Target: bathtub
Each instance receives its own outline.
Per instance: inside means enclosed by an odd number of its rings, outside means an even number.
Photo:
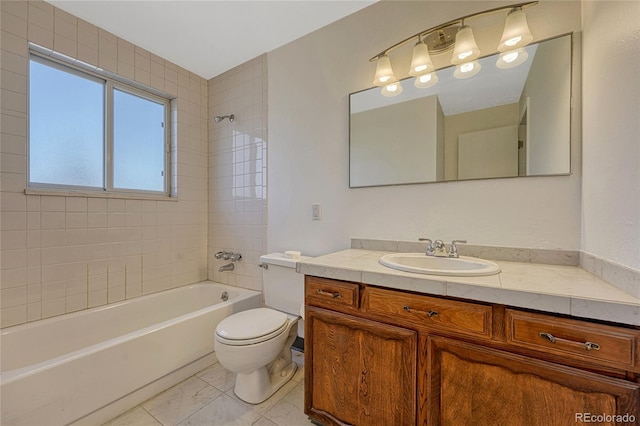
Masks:
[[[1,415],[0,422],[3,426],[20,425],[63,425],[71,423],[88,424],[101,422],[141,402],[154,394],[145,389],[158,392],[171,386],[215,361],[214,350],[214,331],[219,321],[236,312],[261,306],[261,293],[210,282],[202,282],[117,303],[3,329],[0,336],[0,397]],[[229,295],[228,301],[221,300],[224,291]],[[178,375],[185,367],[188,372]]]

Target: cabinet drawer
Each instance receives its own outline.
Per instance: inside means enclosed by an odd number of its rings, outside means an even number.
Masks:
[[[506,326],[507,342],[518,346],[587,361],[606,366],[617,366],[625,368],[634,367],[635,361],[639,331],[594,323],[508,309],[506,313]]]
[[[359,306],[359,284],[309,276],[305,276],[305,303],[310,305],[328,308],[335,310],[348,312],[357,310]]]
[[[370,313],[379,315],[396,324],[411,324],[418,327],[431,330],[435,329],[487,338],[491,338],[491,317],[492,309],[488,306],[404,293],[372,287],[366,287],[363,300],[365,310]]]

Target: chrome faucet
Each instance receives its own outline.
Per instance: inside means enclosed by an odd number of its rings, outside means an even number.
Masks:
[[[466,240],[453,240],[448,250],[447,250],[445,245],[443,241],[438,239],[438,240],[433,241],[427,238],[419,238],[418,241],[424,241],[427,243],[425,255],[427,256],[442,257],[458,258],[459,256],[456,244],[459,243],[466,243]]]
[[[425,238],[421,238],[421,237],[417,240],[421,241],[425,241],[427,243],[426,248],[426,256],[434,256],[435,254],[435,252],[433,246],[433,242],[431,239]]]
[[[433,242],[434,256],[437,257],[447,257],[448,255],[443,241],[439,239]]]
[[[220,272],[233,271],[235,267],[236,266],[232,263],[230,263],[220,267],[218,270]]]
[[[242,259],[242,255],[239,253],[234,253],[230,251],[220,251],[214,254],[215,259],[231,260],[233,262],[238,261]]]
[[[459,256],[456,244],[459,243],[467,243],[467,240],[453,240],[449,248],[448,252],[448,256],[454,258],[458,258]]]

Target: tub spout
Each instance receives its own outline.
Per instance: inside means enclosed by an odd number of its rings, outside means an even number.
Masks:
[[[234,265],[233,263],[229,263],[229,264],[224,265],[219,268],[219,272],[232,271],[234,270]]]

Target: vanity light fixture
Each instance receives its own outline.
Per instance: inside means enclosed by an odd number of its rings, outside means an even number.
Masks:
[[[455,42],[455,46],[451,61],[452,64],[457,65],[473,61],[480,56],[480,51],[475,40],[471,26],[465,25],[463,20],[463,23],[456,35]]]
[[[429,49],[425,42],[422,40],[419,34],[418,40],[413,49],[412,60],[409,72],[409,75],[416,77],[433,72],[435,68],[429,53]]]
[[[524,8],[538,4],[536,0],[492,9],[461,17],[418,33],[391,46],[368,60],[377,64],[373,85],[384,87],[381,92],[385,96],[396,96],[402,92],[402,87],[393,71],[388,53],[392,50],[403,45],[412,40],[417,39],[413,52],[409,75],[415,77],[414,85],[419,88],[427,88],[435,85],[438,79],[430,54],[439,54],[454,48],[451,63],[456,66],[454,76],[461,79],[472,77],[480,71],[481,67],[477,60],[481,53],[474,38],[472,29],[464,21],[479,16],[509,10],[500,42],[497,50],[501,53],[496,64],[497,68],[506,69],[511,68],[524,63],[529,56],[523,47],[529,44],[533,39],[527,23]]]
[[[504,52],[524,47],[530,43],[533,39],[527,23],[525,12],[522,9],[522,7],[513,7],[508,14],[505,23],[504,31],[497,49],[500,52]]]
[[[377,64],[376,71],[374,79],[373,84],[377,86],[386,86],[397,81],[391,66],[390,58],[384,53],[377,57]]]

